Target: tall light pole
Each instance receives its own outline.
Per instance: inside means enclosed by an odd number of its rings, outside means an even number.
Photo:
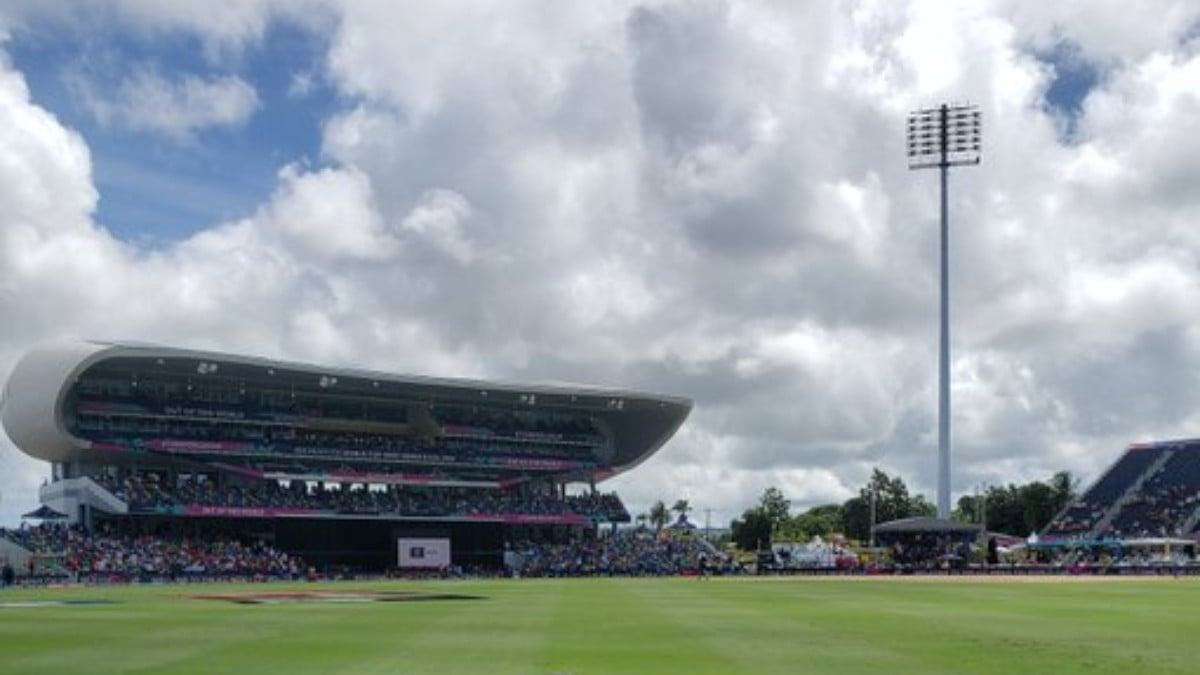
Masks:
[[[869,530],[869,545],[873,550],[876,545],[876,538],[875,533],[877,514],[877,506],[876,502],[877,496],[877,490],[872,486],[869,499],[869,521],[870,525]]]
[[[907,155],[910,169],[940,168],[941,206],[940,284],[941,288],[939,381],[939,448],[937,505],[939,518],[950,518],[950,421],[949,324],[949,272],[948,175],[950,166],[975,165],[981,161],[981,113],[975,105],[944,105],[909,113],[907,128]]]

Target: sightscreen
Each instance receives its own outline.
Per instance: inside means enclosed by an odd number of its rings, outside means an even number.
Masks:
[[[401,538],[397,540],[398,546],[398,566],[402,569],[423,569],[449,567],[451,562],[451,541],[447,538]]]

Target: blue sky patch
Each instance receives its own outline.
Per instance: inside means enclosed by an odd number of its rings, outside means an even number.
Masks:
[[[15,32],[7,46],[15,66],[25,73],[34,100],[84,137],[92,153],[94,180],[101,195],[96,219],[120,238],[153,247],[181,239],[215,223],[250,215],[274,190],[278,169],[292,162],[319,163],[323,124],[343,103],[323,77],[327,38],[291,24],[274,22],[260,43],[221,63],[214,63],[198,38],[185,33],[133,35],[88,25],[88,31],[59,24]],[[259,106],[242,125],[203,127],[181,139],[100,120],[80,94],[80,81],[92,92],[111,92],[132,73],[140,71],[192,76],[206,80],[238,76],[255,89]],[[63,32],[75,30],[74,39],[64,38]]]
[[[1086,59],[1075,43],[1063,39],[1049,50],[1034,52],[1037,59],[1053,69],[1054,77],[1044,96],[1044,104],[1060,121],[1059,138],[1064,142],[1070,143],[1076,141],[1078,136],[1078,123],[1083,111],[1083,105],[1089,93],[1100,83],[1102,73],[1099,65]]]

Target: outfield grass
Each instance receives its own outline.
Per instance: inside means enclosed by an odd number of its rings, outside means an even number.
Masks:
[[[0,591],[0,673],[437,673],[654,673],[864,673],[894,675],[985,673],[1194,673],[1200,671],[1200,580],[1078,581],[1048,582],[941,580],[718,579],[518,580],[475,582],[396,582],[367,584],[192,586],[19,590]],[[245,605],[189,598],[196,593],[289,589],[412,591],[479,595],[479,600],[341,604],[326,603]],[[11,604],[31,600],[93,600],[110,599],[114,604],[20,607]]]

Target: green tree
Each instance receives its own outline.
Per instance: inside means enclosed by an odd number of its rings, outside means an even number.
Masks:
[[[745,551],[765,550],[771,547],[772,523],[768,514],[760,507],[755,507],[745,511],[740,519],[733,520],[731,524],[731,537],[734,543],[741,549]]]
[[[1069,472],[1059,471],[1046,482],[1038,480],[1022,485],[993,485],[982,495],[988,530],[1024,536],[1029,533],[1041,530],[1075,497],[1075,482]]]
[[[672,505],[671,510],[677,513],[680,521],[682,521],[686,519],[688,513],[693,510],[693,508],[687,499],[679,499]]]
[[[786,528],[787,532],[793,540],[802,541],[807,541],[817,536],[824,537],[843,531],[842,504],[827,504],[813,507],[804,512],[791,518]]]
[[[771,532],[779,532],[789,519],[790,502],[777,487],[767,487],[760,498],[758,507],[771,524]]]
[[[985,501],[985,495],[961,495],[958,500],[955,507],[952,512],[952,519],[966,523],[978,523],[982,521],[983,517],[983,505]]]
[[[900,477],[892,477],[875,467],[867,484],[859,490],[859,495],[844,503],[842,509],[844,532],[850,538],[865,541],[869,539],[871,520],[871,501],[874,494],[875,506],[875,524],[909,517],[934,515],[936,511],[932,504],[922,495],[911,496],[904,482]]]
[[[1054,488],[1050,484],[1038,481],[1022,486],[1018,489],[1018,497],[1021,508],[1022,521],[1025,528],[1031,532],[1039,530],[1049,523],[1057,513],[1055,502]]]
[[[1023,536],[1043,529],[1075,496],[1075,483],[1070,472],[1057,472],[1047,482],[1035,481],[1021,485],[991,486],[981,495],[968,495],[959,498],[957,513],[958,518],[972,522],[979,522],[981,513],[988,530]]]
[[[654,526],[656,532],[661,530],[669,521],[669,512],[663,501],[657,500],[651,507],[649,514],[649,523]]]
[[[1054,474],[1050,481],[1051,486],[1054,494],[1054,501],[1056,506],[1055,515],[1064,508],[1075,498],[1076,494],[1077,482],[1070,472],[1066,471],[1061,471]]]
[[[923,494],[917,494],[910,497],[909,508],[909,515],[905,517],[935,517],[937,514],[937,507],[933,503],[929,502]]]

